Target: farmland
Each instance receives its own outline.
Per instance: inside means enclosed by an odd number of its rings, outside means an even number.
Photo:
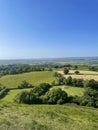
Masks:
[[[96,130],[98,127],[98,108],[86,107],[80,106],[73,104],[69,104],[67,103],[63,105],[50,105],[46,104],[40,105],[32,105],[18,104],[14,102],[14,99],[18,93],[19,93],[26,90],[26,91],[30,91],[30,89],[16,89],[14,90],[10,90],[6,96],[0,100],[0,130],[18,130],[51,130]],[[25,80],[32,84],[36,86],[43,82],[46,82],[51,83],[54,79],[55,81],[55,77],[53,76],[54,72],[45,71],[43,72],[33,72],[21,74],[13,75],[7,75],[0,78],[0,83],[10,88],[16,87],[24,80]],[[82,96],[84,92],[84,88],[83,88],[68,86],[62,85],[64,86],[55,86],[52,88],[60,88],[66,92],[70,96]],[[93,74],[93,73],[86,71],[83,72],[83,71],[80,72],[83,74],[85,73],[86,76],[97,76],[97,72]],[[68,75],[78,76],[82,76],[80,75],[74,75],[73,71],[71,71],[71,73],[67,75],[70,76]],[[59,72],[62,73],[62,71]]]
[[[91,80],[89,79],[94,79],[98,81],[98,72],[90,71],[78,71],[81,73],[78,75],[74,74],[75,70],[70,70],[69,73],[70,74],[64,75],[65,77],[72,76],[72,78],[78,78],[79,79],[80,78],[85,80],[86,79]],[[57,71],[62,74],[63,74],[63,71]]]
[[[33,72],[21,74],[11,75],[7,75],[0,78],[0,83],[4,85],[9,88],[16,88],[19,84],[20,86],[21,82],[25,80],[30,83],[34,85],[37,85],[44,82],[50,83],[55,80],[55,77],[53,76],[53,72],[46,71],[44,72]]]

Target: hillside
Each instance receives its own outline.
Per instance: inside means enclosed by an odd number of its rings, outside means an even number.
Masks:
[[[10,104],[2,103],[0,106],[0,130],[39,130],[78,130],[97,130],[98,126],[98,109],[83,107],[71,105],[24,105]]]
[[[21,74],[11,75],[7,75],[0,78],[0,82],[1,84],[6,86],[7,87],[11,88],[15,88],[19,85],[20,85],[23,80],[25,80],[30,83],[34,85],[37,85],[44,82],[50,83],[55,80],[55,77],[53,76],[53,72],[45,71],[41,72],[32,72]]]

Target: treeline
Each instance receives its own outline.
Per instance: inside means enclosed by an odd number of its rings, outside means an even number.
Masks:
[[[4,86],[0,84],[0,99],[7,95],[7,94],[9,91],[9,89]]]
[[[0,75],[3,76],[1,75],[15,74],[19,74],[27,72],[38,71],[44,71],[44,67],[40,65],[29,65],[25,64],[27,65],[17,64],[13,64],[15,65],[6,65],[0,66]]]
[[[90,106],[93,107],[98,108],[98,82],[92,79],[90,80],[86,80],[84,89],[85,89],[84,93],[82,97],[78,96],[68,96],[68,94],[60,88],[56,87],[54,89],[53,85],[51,85],[47,83],[42,83],[38,86],[33,86],[32,84],[32,89],[29,91],[24,91],[17,95],[14,101],[18,103],[31,104],[61,104],[70,103],[74,103],[78,105],[86,106]],[[29,85],[30,87],[30,84],[25,82],[21,82],[23,83],[20,85],[22,89],[25,88],[26,88],[26,84],[28,84],[27,87],[27,89]]]
[[[59,85],[67,85],[77,87],[84,87],[85,85],[85,81],[82,79],[73,78],[70,76],[67,78],[66,78],[61,74],[57,72],[55,72],[54,75],[55,76],[57,81],[53,81],[52,83],[54,86]]]
[[[33,104],[63,104],[67,102],[68,102],[68,97],[67,93],[60,88],[52,88],[52,86],[50,84],[46,83],[42,83],[38,86],[35,86],[32,90],[28,91],[24,91],[16,96],[15,100],[14,101],[18,103]]]
[[[1,65],[0,68],[0,76],[11,74],[19,74],[27,72],[38,71],[50,71],[61,68],[65,68],[77,70],[80,69],[81,71],[81,69],[85,70],[86,69],[87,70],[98,71],[98,66],[92,66],[82,65],[78,65],[64,64],[66,65],[58,64],[49,63],[45,63],[43,64],[35,65],[23,64],[19,64],[5,65]],[[66,71],[65,72],[66,74]]]

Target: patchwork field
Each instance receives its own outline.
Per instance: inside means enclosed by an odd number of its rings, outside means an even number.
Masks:
[[[15,88],[19,85],[20,85],[23,80],[25,80],[30,83],[34,85],[37,85],[44,82],[51,83],[54,79],[55,81],[55,77],[53,76],[53,72],[43,71],[45,72],[33,72],[21,74],[13,75],[7,75],[0,78],[0,82],[1,84],[6,86],[7,87],[11,88]]]
[[[57,71],[62,74],[66,77],[72,76],[72,78],[76,78],[81,79],[79,78],[83,79],[86,79],[91,80],[89,79],[94,79],[98,81],[98,72],[90,71],[78,71],[81,73],[78,75],[74,74],[75,71],[74,70],[70,70],[69,74],[65,75],[64,75],[63,71]]]
[[[10,90],[6,96],[0,100],[0,130],[97,130],[98,126],[98,109],[88,107],[84,107],[71,104],[59,105],[33,105],[17,104],[13,102],[13,100],[17,94],[25,90],[30,91],[30,89],[18,89],[14,90]],[[21,74],[15,75],[10,75],[4,76],[1,78],[0,79],[0,83],[8,87],[16,87],[24,80],[32,84],[37,85],[40,83],[45,82],[51,83],[55,79],[53,75],[53,72],[32,72],[30,73]],[[76,96],[74,95],[82,96],[84,91],[84,89],[82,88],[67,86],[55,86],[56,88],[59,87],[61,88],[69,94],[67,95],[71,95]],[[92,76],[97,76],[97,74],[93,75],[90,71],[89,75],[86,70],[85,74],[83,71],[80,73],[84,73],[81,75]],[[69,74],[68,77],[69,75],[76,76],[82,76],[80,75],[74,75],[73,72],[70,72],[73,74]],[[62,71],[59,72],[62,73]]]

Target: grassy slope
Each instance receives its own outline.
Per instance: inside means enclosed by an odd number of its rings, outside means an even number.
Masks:
[[[22,89],[10,90],[7,95],[3,98],[0,100],[2,101],[6,102],[4,101],[9,102],[13,102],[15,97],[17,97],[15,96],[23,91],[30,91],[29,87],[28,89]]]
[[[84,88],[75,87],[69,86],[57,86],[54,88],[60,87],[58,88],[63,88],[61,89],[67,92],[69,96],[77,96],[75,95],[79,96],[82,96],[84,91]]]
[[[84,107],[69,105],[26,105],[8,104],[1,104],[0,107],[0,130],[39,130],[97,130],[98,126],[98,109],[96,109]]]
[[[61,88],[69,94],[67,95],[72,95],[73,96],[77,95],[78,96],[82,96],[84,91],[84,90],[85,89],[76,87],[66,86],[55,86],[55,88],[60,87]],[[11,102],[13,102],[13,100],[17,94],[21,92],[27,90],[28,91],[31,89],[18,89],[16,90],[10,90],[8,94],[2,99],[2,101]]]
[[[37,85],[43,82],[51,83],[54,79],[55,81],[54,75],[53,77],[53,72],[50,72],[46,71],[44,72],[33,72],[21,74],[13,75],[7,75],[0,78],[0,83],[6,86],[7,87],[11,88],[16,87],[21,84],[22,81],[25,80],[30,83],[34,85]]]

